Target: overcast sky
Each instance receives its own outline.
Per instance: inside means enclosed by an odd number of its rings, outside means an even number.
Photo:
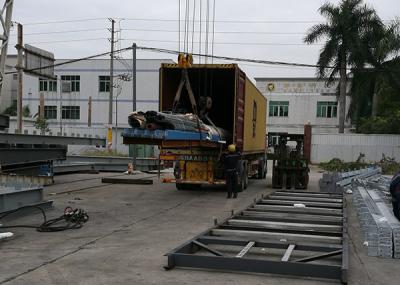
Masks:
[[[14,0],[13,21],[24,24],[24,41],[54,53],[57,58],[77,58],[108,51],[110,47],[109,41],[110,33],[107,29],[111,26],[108,17],[118,18],[115,28],[121,28],[120,40],[117,45],[121,47],[131,46],[134,40],[139,46],[155,47],[178,50],[178,10],[179,0],[148,0],[144,1],[132,0],[71,0],[67,1],[43,0]],[[322,19],[317,10],[325,1],[318,0],[215,0],[215,26],[214,54],[226,56],[267,60],[316,64],[320,45],[305,45],[302,40],[307,29]],[[316,71],[312,68],[301,68],[247,64],[240,63],[241,68],[251,77],[278,77],[313,76]],[[400,0],[370,0],[365,2],[373,6],[383,20],[391,20],[400,15]],[[138,52],[138,58],[177,58],[167,54],[144,52]],[[195,23],[194,52],[199,51],[199,22]],[[200,0],[190,0],[190,15],[193,13],[193,1],[196,3],[196,17],[199,21]],[[15,53],[13,46],[16,41],[15,29],[8,53]],[[202,20],[205,20],[207,0],[202,0]],[[181,0],[181,19],[184,19],[184,4],[185,0]],[[192,34],[189,34],[189,50],[192,50]],[[210,20],[212,17],[212,4],[214,0],[210,0]],[[66,20],[71,22],[57,23],[50,22]],[[182,20],[181,31],[185,27]],[[206,34],[202,33],[202,43]],[[205,31],[205,22],[201,30]],[[128,52],[124,57],[131,57]],[[212,35],[208,36],[210,43]],[[204,53],[204,43],[201,51]],[[329,1],[335,3],[339,1]]]

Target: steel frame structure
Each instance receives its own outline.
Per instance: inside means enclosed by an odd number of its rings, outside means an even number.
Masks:
[[[236,214],[232,213],[231,217],[209,229],[166,254],[168,261],[167,270],[175,267],[198,268],[228,271],[235,271],[276,274],[317,278],[336,279],[347,284],[348,256],[347,212],[345,197],[341,194],[336,194],[302,191],[277,191],[256,201],[246,209]]]

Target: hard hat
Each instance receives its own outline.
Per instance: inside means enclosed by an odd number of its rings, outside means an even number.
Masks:
[[[228,151],[231,152],[235,152],[236,150],[236,146],[233,144],[232,144],[228,146]]]

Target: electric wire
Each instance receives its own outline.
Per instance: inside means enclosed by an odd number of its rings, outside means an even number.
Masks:
[[[181,16],[180,14],[181,6],[181,0],[178,0],[178,51],[182,50],[181,49],[180,42],[181,44],[181,38],[180,40],[181,34],[180,20]]]
[[[214,47],[215,31],[215,2],[216,4],[215,0],[213,0],[213,12],[212,29],[212,52],[211,50],[212,57],[214,54]],[[213,56],[211,59],[213,64],[213,59],[214,59]]]
[[[233,57],[225,56],[213,55],[212,57],[219,60],[252,63],[267,65],[291,66],[295,67],[318,68],[322,67],[331,69],[336,67],[327,65],[324,66],[316,64],[299,63],[293,62],[276,61],[246,58]],[[58,63],[53,64],[32,69],[26,70],[27,72],[61,66],[85,60],[92,59],[104,56],[110,55],[110,51],[106,52],[84,57],[65,61]],[[143,51],[161,53],[172,54],[176,55],[180,53],[180,51],[154,47],[141,46],[137,46],[136,48]],[[114,52],[123,52],[131,50],[134,47],[130,46],[116,51]],[[207,55],[198,53],[194,53],[193,55],[199,57],[211,57],[211,55]],[[377,70],[378,69],[369,67],[367,68],[358,68],[358,70],[362,70],[371,71]],[[4,74],[15,74],[19,71],[9,71]],[[382,68],[379,70],[387,70],[387,68]]]
[[[0,229],[17,228],[31,228],[35,229],[40,232],[56,232],[68,230],[73,229],[78,229],[82,227],[89,219],[89,215],[85,211],[81,209],[73,209],[70,207],[65,207],[64,214],[59,217],[52,219],[48,220],[44,209],[38,206],[32,205],[27,205],[8,212],[0,216],[0,220],[6,217],[27,209],[36,209],[40,211],[43,217],[43,221],[39,226],[33,225],[26,225],[22,224],[18,225],[12,225],[0,226]],[[62,221],[63,224],[59,225]]]
[[[196,0],[193,0],[193,8],[192,25],[192,38],[191,49],[191,53],[193,53],[194,39],[195,29],[195,25],[196,9]]]
[[[107,52],[101,53],[93,55],[75,59],[73,59],[49,65],[31,69],[24,70],[27,72],[35,71],[43,69],[56,67],[81,61],[85,60],[92,59],[99,57],[110,55],[112,53],[109,51]],[[128,51],[132,49],[132,47],[127,47],[113,52],[123,52]],[[8,71],[10,72],[5,72],[5,74],[15,74],[19,72],[17,71]]]
[[[202,49],[201,50],[202,33],[202,20],[201,22],[202,14],[202,0],[199,0],[199,20],[200,18],[199,25],[199,47],[198,51],[201,55]],[[199,57],[198,59],[200,64],[201,63],[201,59],[203,58]]]

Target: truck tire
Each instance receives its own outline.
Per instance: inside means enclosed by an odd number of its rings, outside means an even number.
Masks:
[[[266,166],[264,161],[260,160],[259,163],[258,168],[257,179],[265,179],[266,177]]]
[[[246,167],[243,173],[243,177],[242,177],[244,184],[244,189],[247,189],[248,188],[248,184],[249,180],[248,178],[247,167]]]

